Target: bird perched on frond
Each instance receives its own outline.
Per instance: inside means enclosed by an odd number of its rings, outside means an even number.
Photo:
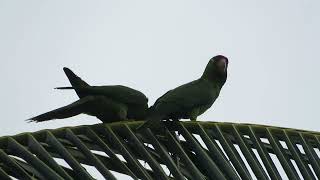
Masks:
[[[138,120],[142,120],[145,118],[148,107],[148,100],[146,96],[141,92],[131,88],[124,86],[120,85],[100,86],[91,86],[75,74],[69,69],[65,67],[63,69],[70,82],[73,87],[59,87],[55,89],[74,89],[80,99],[68,105],[48,112],[29,119],[28,121],[40,122],[45,121],[56,119],[61,119],[70,117],[75,116],[82,113],[96,117],[105,123],[120,121],[130,119]]]
[[[193,121],[197,119],[198,116],[202,114],[208,109],[209,109],[218,97],[221,89],[225,83],[227,79],[227,75],[228,59],[224,56],[218,55],[210,59],[201,77],[198,79],[178,87],[169,91],[159,98],[156,101],[153,106],[150,107],[146,122],[137,128],[138,130],[142,130],[146,128],[152,128],[157,126],[161,120],[171,120],[176,121],[182,119],[189,119]]]

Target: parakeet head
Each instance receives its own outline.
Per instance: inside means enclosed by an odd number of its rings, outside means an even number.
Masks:
[[[225,82],[227,78],[227,72],[228,62],[228,58],[222,55],[217,55],[210,59],[202,76],[202,78],[204,78],[208,80],[221,83],[223,85]]]

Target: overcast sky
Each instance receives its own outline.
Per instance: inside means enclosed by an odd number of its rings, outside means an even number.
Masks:
[[[54,1],[36,0],[23,1],[9,0],[0,0],[0,80],[1,84],[0,103],[2,118],[1,135],[13,135],[21,132],[86,124],[94,124],[99,122],[96,118],[82,115],[67,119],[35,124],[24,122],[25,119],[67,104],[78,99],[73,91],[57,91],[53,87],[70,85],[62,70],[64,66],[69,67],[82,78],[92,85],[110,85],[119,84],[126,85],[144,92],[149,99],[149,105],[153,104],[156,99],[168,90],[195,79],[201,75],[209,59],[219,53],[229,57],[228,79],[218,99],[211,109],[197,119],[205,121],[222,121],[242,123],[254,123],[295,128],[319,131],[320,119],[319,103],[320,97],[319,77],[320,17],[320,1],[316,0],[250,1],[208,1],[169,0],[153,1],[147,0],[129,1],[114,0],[94,1],[72,0],[66,1],[58,0]]]

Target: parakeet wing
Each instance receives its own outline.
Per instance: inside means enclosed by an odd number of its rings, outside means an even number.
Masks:
[[[124,86],[119,85],[116,85],[112,86],[93,86],[81,88],[80,91],[89,95],[102,95],[117,101],[127,104],[146,104],[148,101],[147,97],[142,93],[141,92],[131,88]]]
[[[215,95],[215,93],[211,91],[213,91],[212,86],[204,80],[200,80],[193,81],[189,83],[185,84],[167,92],[167,93],[162,96],[155,102],[154,107],[156,109],[166,108],[171,109],[171,112],[182,110],[189,110],[198,107],[207,105],[211,103],[212,99],[213,98],[207,98]]]

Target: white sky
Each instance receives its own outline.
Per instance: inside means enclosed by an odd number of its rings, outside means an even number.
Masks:
[[[70,85],[62,70],[64,66],[69,67],[90,84],[95,85],[122,84],[141,90],[149,97],[149,105],[168,90],[199,77],[212,56],[223,54],[229,58],[229,77],[217,102],[198,120],[254,123],[288,127],[319,131],[320,117],[319,105],[320,99],[319,72],[320,12],[320,1],[312,0],[252,1],[218,1],[210,0],[196,1],[182,0],[172,1],[168,0],[156,1],[145,0],[133,1],[110,0],[98,1],[71,0],[67,1],[58,0],[54,1],[36,0],[23,1],[9,0],[1,0],[0,5],[0,82],[2,82],[0,97],[0,106],[2,117],[2,125],[0,135],[12,135],[21,132],[75,125],[99,123],[96,118],[83,115],[68,119],[36,124],[28,124],[23,120],[67,104],[77,99],[75,92],[52,90],[57,86]]]

